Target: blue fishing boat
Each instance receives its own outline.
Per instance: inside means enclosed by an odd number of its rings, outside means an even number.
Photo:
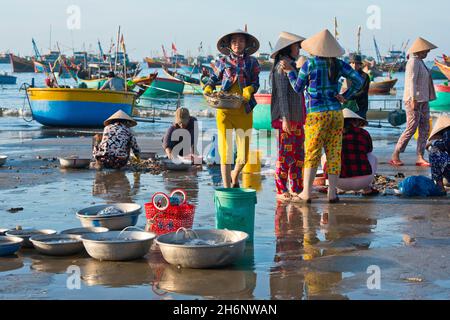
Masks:
[[[0,74],[0,85],[12,85],[16,84],[17,77],[13,76],[6,74]]]
[[[103,127],[103,123],[106,119],[119,110],[122,110],[131,116],[135,101],[136,94],[128,92],[121,92],[105,90],[104,91],[88,89],[50,88],[28,88],[27,93],[29,97],[33,119],[46,126],[65,127],[91,127],[98,128]]]

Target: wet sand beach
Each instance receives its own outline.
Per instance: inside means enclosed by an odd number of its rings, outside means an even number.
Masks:
[[[0,299],[270,299],[450,299],[450,223],[449,198],[404,198],[390,193],[369,197],[351,194],[341,195],[341,203],[329,204],[322,193],[311,205],[301,204],[276,205],[273,167],[263,167],[261,175],[247,179],[252,187],[258,190],[254,243],[247,247],[245,258],[236,265],[225,269],[211,270],[178,269],[165,263],[159,251],[151,251],[143,260],[127,262],[100,262],[90,258],[86,253],[66,258],[47,257],[29,249],[22,249],[17,255],[0,259]],[[0,169],[0,228],[31,227],[61,230],[80,226],[76,211],[94,204],[117,202],[133,202],[144,205],[155,191],[168,192],[175,188],[185,188],[189,198],[197,207],[193,228],[215,228],[214,188],[220,184],[220,169],[206,167],[188,172],[164,172],[158,175],[128,171],[62,170],[54,159],[60,156],[74,154],[89,156],[92,132],[65,133],[50,131],[39,127],[0,133],[1,151],[9,155],[8,163]],[[400,172],[407,176],[419,174],[429,176],[429,169],[414,167],[415,142],[411,143],[402,158],[407,165],[400,168],[392,168],[387,163],[400,130],[369,129],[374,138],[374,151],[380,162],[378,174],[393,177]],[[143,150],[161,152],[159,135],[164,126],[153,124],[146,127],[147,132],[138,131],[137,138]],[[78,266],[81,272],[81,289],[68,290],[68,266]],[[370,290],[366,284],[371,274],[366,272],[375,266],[381,271],[381,288]],[[145,214],[141,214],[137,226],[145,227]],[[24,210],[12,213],[7,210],[18,207]],[[215,119],[201,119],[211,125]]]

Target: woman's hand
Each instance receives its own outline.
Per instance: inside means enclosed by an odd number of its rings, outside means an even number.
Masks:
[[[291,63],[288,59],[284,58],[281,60],[280,61],[280,66],[284,72],[288,73],[295,70]]]
[[[343,104],[348,101],[340,94],[338,94],[334,97],[342,104]]]
[[[282,130],[290,135],[291,134],[291,130],[292,130],[290,122],[285,118],[283,118],[282,123]]]

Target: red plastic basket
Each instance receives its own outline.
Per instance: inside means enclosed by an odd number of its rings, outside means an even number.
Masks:
[[[195,206],[191,204],[185,203],[177,206],[169,205],[168,208],[162,211],[155,207],[152,202],[144,204],[146,215],[147,221],[147,225],[146,229],[159,235],[177,231],[180,227],[188,228],[192,228],[195,212]]]

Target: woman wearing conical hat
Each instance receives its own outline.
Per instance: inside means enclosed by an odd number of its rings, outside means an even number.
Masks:
[[[419,133],[417,141],[417,155],[416,166],[429,166],[429,164],[424,158],[424,153],[430,127],[429,126],[430,113],[429,106],[429,101],[435,100],[436,96],[432,79],[431,74],[423,61],[431,50],[437,48],[436,46],[424,39],[419,37],[415,41],[408,52],[409,56],[405,72],[404,100],[407,117],[407,122],[406,129],[400,137],[397,143],[391,159],[390,164],[394,166],[400,166],[404,165],[400,158],[400,153],[404,152],[411,138],[418,128]]]
[[[341,154],[343,125],[344,121],[341,109],[341,105],[361,89],[363,83],[362,79],[356,71],[352,69],[350,65],[337,58],[345,52],[328,30],[323,31],[302,42],[302,48],[313,56],[306,61],[298,72],[290,65],[289,61],[283,60],[282,67],[287,74],[293,89],[300,94],[305,93],[307,100],[306,105],[307,115],[305,125],[305,151],[304,174],[304,188],[299,197],[302,201],[310,202],[312,187],[323,148],[329,164],[327,169],[329,178],[328,199],[331,203],[339,201],[336,192],[337,181],[341,170]],[[340,96],[338,82],[340,77],[348,78],[351,82],[351,86]]]
[[[281,67],[281,60],[286,59],[292,66],[296,68],[296,64],[300,51],[300,44],[306,38],[287,32],[282,32],[279,37],[271,57],[274,61],[270,77],[272,88],[271,111],[272,123],[272,127],[278,131],[278,156],[275,175],[277,198],[282,201],[291,200],[295,200],[297,196],[302,190],[303,186],[302,173],[304,157],[304,133],[303,129],[305,113],[304,98],[296,93],[290,85],[288,77]]]
[[[140,150],[135,137],[130,128],[136,126],[137,122],[127,114],[121,110],[120,110],[104,121],[105,129],[104,127],[103,136],[97,135],[94,138],[93,155],[96,160],[96,166],[99,168],[120,169],[126,165],[130,156],[130,151],[132,151],[134,156],[139,159]]]
[[[259,79],[260,67],[257,59],[251,56],[259,49],[259,42],[255,37],[243,30],[237,30],[221,37],[217,44],[218,50],[225,56],[217,61],[215,68],[215,72],[207,83],[204,89],[204,93],[208,95],[212,93],[216,83],[221,83],[221,90],[229,93],[241,95],[245,101],[240,108],[231,110],[221,109],[217,109],[216,118],[218,137],[219,152],[221,159],[221,169],[223,184],[225,188],[234,187],[239,188],[238,178],[248,159],[251,133],[253,125],[252,111],[257,104],[254,95],[259,89]],[[235,166],[233,172],[230,167],[234,161],[232,139],[233,133],[236,129],[236,135],[237,157]]]
[[[446,115],[443,115],[438,118],[434,127],[430,135],[429,142],[426,144],[429,152],[429,159],[430,161],[432,178],[441,190],[443,195],[447,194],[443,181],[444,178],[450,181],[450,117]]]

